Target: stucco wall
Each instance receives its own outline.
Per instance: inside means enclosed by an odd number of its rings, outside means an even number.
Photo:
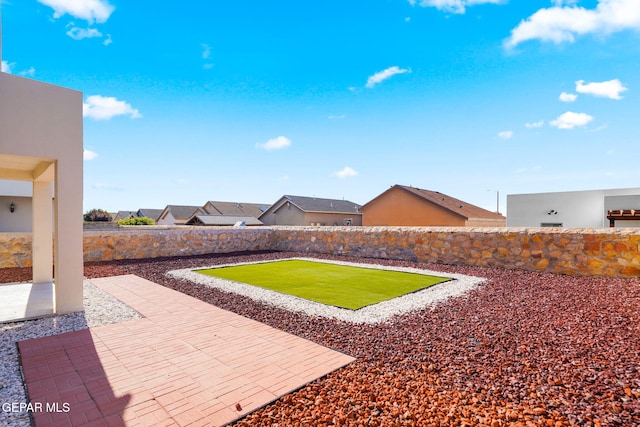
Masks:
[[[464,218],[458,215],[454,215],[448,210],[419,198],[412,194],[399,188],[393,188],[382,196],[370,202],[361,209],[363,213],[363,225],[368,226],[464,226],[465,222]]]
[[[159,227],[133,227],[114,231],[84,231],[84,261],[107,261],[128,258],[147,258],[241,251],[270,250],[349,255],[359,257],[401,259],[422,262],[495,267],[580,275],[594,275],[640,277],[640,230],[630,228],[600,229],[489,228],[419,227],[254,227],[248,228],[184,227],[165,228]],[[0,268],[30,265],[30,233],[0,233]]]
[[[12,196],[6,197],[0,196],[0,232],[9,232],[13,231],[20,232],[31,232],[32,228],[32,201],[31,197],[20,197]],[[13,203],[15,207],[13,212],[10,211],[10,205]]]
[[[639,209],[640,205],[636,206],[640,201],[640,188],[598,190],[507,195],[507,227],[538,227],[543,223],[561,223],[563,227],[609,227],[609,222],[606,218],[607,210],[618,209]],[[633,224],[623,224],[622,220],[615,225],[619,227],[629,227]]]

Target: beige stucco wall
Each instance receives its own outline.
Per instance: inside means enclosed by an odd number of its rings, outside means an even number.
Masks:
[[[56,195],[53,231],[56,236],[53,256],[56,261],[56,312],[64,313],[82,310],[83,293],[82,234],[83,154],[82,96],[80,92],[11,75],[0,72],[0,155],[19,156],[53,164],[51,170],[34,180],[34,199],[38,197],[39,188],[48,194],[50,206],[52,191],[44,185],[37,187],[37,183],[54,182]],[[34,233],[50,241],[51,224],[40,226],[34,219]],[[39,272],[51,271],[51,265],[38,265]],[[41,214],[50,223],[51,214]],[[14,179],[29,180],[28,176]],[[47,259],[43,257],[33,255],[37,259]],[[40,235],[36,228],[44,230]]]
[[[410,260],[420,262],[493,267],[565,274],[640,277],[640,231],[631,228],[596,229],[493,228],[423,227],[253,227],[249,228],[189,227],[170,228],[152,227],[143,229],[132,227],[117,231],[86,231],[84,238],[84,256],[86,261],[104,261],[245,251],[270,250],[343,255],[358,257]],[[0,268],[26,266],[30,263],[30,233],[0,233]]]
[[[278,209],[274,211],[269,211],[259,218],[265,225],[288,225],[299,226],[306,225],[304,214],[301,210],[294,206],[285,203]]]
[[[30,197],[2,196],[0,193],[0,232],[9,232],[13,231],[18,232],[30,232],[32,228],[32,198]],[[12,203],[15,205],[15,211],[12,213],[9,208]]]

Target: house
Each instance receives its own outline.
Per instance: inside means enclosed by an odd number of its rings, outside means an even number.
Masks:
[[[507,225],[511,227],[550,227],[591,228],[610,227],[609,211],[640,211],[640,188],[593,190],[506,195],[508,212]],[[612,215],[613,225],[617,227],[640,227],[640,218],[635,218],[631,215],[625,215],[625,212],[619,212],[619,216]]]
[[[202,207],[198,206],[172,205],[167,205],[158,218],[156,222],[157,225],[184,225],[194,214],[206,214]]]
[[[252,216],[221,215],[201,214],[196,214],[187,221],[185,225],[206,226],[232,226],[240,224],[248,226],[254,226],[265,225],[259,220]]]
[[[157,209],[141,208],[143,209],[139,209],[136,213],[136,216],[140,217],[144,217],[152,219],[157,222],[158,219],[163,212],[163,209]]]
[[[347,200],[329,199],[288,195],[284,195],[263,213],[258,219],[267,225],[325,226],[346,226],[351,225],[358,226],[362,225],[362,214],[360,211],[360,205]]]
[[[361,207],[364,226],[447,226],[470,227],[504,227],[507,219],[499,213],[495,213],[439,192],[400,185],[395,185]]]
[[[47,295],[43,311],[29,314],[26,310],[24,317],[69,313],[83,310],[83,245],[82,222],[83,186],[83,137],[82,114],[83,96],[81,92],[5,73],[0,71],[0,180],[26,183],[30,187],[32,251],[32,283],[20,285],[29,292],[36,293],[36,288],[44,290]],[[0,208],[11,216],[23,215],[29,209],[26,200],[15,200]],[[0,298],[0,305],[4,305],[9,299],[4,296]],[[2,39],[0,35],[0,60]]]
[[[119,221],[137,216],[137,215],[136,211],[124,210],[122,210],[117,212],[114,216],[112,216],[114,222],[118,222]]]
[[[247,226],[252,225],[265,225],[257,218],[268,209],[268,205],[263,204],[230,202],[213,201],[209,201],[200,209],[206,213],[196,212],[191,216],[185,225],[213,226],[232,226],[238,223],[242,223]]]
[[[227,202],[213,201],[209,201],[202,207],[207,214],[214,215],[239,216],[252,217],[257,218],[265,212],[269,208],[269,204],[247,203]]]

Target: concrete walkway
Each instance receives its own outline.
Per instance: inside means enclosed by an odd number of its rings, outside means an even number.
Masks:
[[[133,275],[127,275],[90,280],[96,285],[141,313],[145,318],[90,329],[20,342],[19,347],[29,397],[34,409],[33,418],[37,426],[205,426],[227,424],[308,383],[352,362],[353,358],[239,315],[224,310]]]
[[[12,283],[8,284],[0,284],[0,323],[16,322],[50,316],[54,315],[54,288],[53,283],[31,284],[33,283]]]

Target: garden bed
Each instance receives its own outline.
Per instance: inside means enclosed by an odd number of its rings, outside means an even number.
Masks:
[[[167,271],[212,265],[268,260],[302,255],[287,253],[259,253],[128,261],[85,265],[85,274],[92,277],[132,273],[227,309],[356,357],[356,362],[285,397],[237,422],[237,426],[280,425],[364,425],[381,426],[482,425],[625,426],[640,425],[640,279],[577,277],[498,269],[417,264],[397,261],[336,258],[345,261],[381,264],[482,277],[487,281],[462,296],[376,324],[351,323],[334,319],[321,318],[277,308],[250,298],[167,276]]]

